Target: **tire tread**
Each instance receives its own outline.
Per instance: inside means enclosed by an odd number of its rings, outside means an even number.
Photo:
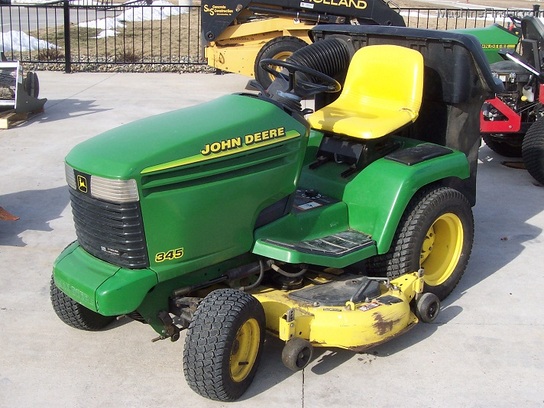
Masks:
[[[260,303],[252,296],[244,292],[233,289],[220,289],[212,292],[200,303],[188,329],[183,355],[183,368],[185,377],[188,384],[195,392],[204,397],[219,401],[233,401],[240,397],[250,384],[252,380],[259,362],[264,338],[264,312]],[[235,336],[240,316],[246,316],[250,311],[256,314],[257,319],[260,323],[261,335],[259,352],[252,371],[243,382],[234,386],[227,380],[226,376],[230,375],[223,366],[225,359],[229,359],[230,350],[226,345],[230,344],[231,336]]]
[[[53,308],[58,317],[66,324],[77,329],[91,331],[97,331],[102,329],[113,321],[116,317],[101,315],[89,309],[73,300],[58,288],[55,283],[53,277],[51,277],[50,286],[50,297]]]
[[[403,274],[416,271],[419,267],[420,249],[416,244],[415,240],[418,235],[430,212],[436,211],[448,203],[455,203],[455,207],[462,211],[471,207],[466,197],[456,190],[448,187],[429,186],[420,190],[411,200],[400,221],[389,251],[383,255],[379,255],[370,259],[368,265],[369,272],[374,275],[383,276],[394,278]],[[468,227],[465,231],[465,239],[468,245],[463,254],[461,263],[454,274],[456,275],[452,281],[448,280],[447,284],[432,288],[426,286],[426,290],[435,293],[442,301],[455,288],[464,273],[472,247],[474,235],[472,212],[470,210],[467,216]]]
[[[544,119],[541,118],[531,125],[524,138],[522,148],[522,157],[526,168],[530,175],[537,181],[542,184],[544,184]]]

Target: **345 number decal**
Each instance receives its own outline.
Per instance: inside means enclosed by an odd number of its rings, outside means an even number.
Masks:
[[[160,263],[166,261],[174,260],[183,257],[184,253],[184,252],[183,248],[177,248],[164,252],[158,252],[155,256],[155,262]]]

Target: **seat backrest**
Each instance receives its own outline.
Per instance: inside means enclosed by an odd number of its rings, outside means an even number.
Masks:
[[[523,55],[529,64],[533,66],[537,69],[541,68],[544,50],[544,23],[534,16],[526,16],[521,21],[521,25],[523,37],[522,44],[522,49]]]
[[[527,16],[521,19],[521,26],[523,38],[540,41],[540,46],[544,40],[544,23],[536,17],[532,16]]]
[[[379,109],[392,110],[408,110],[414,112],[416,118],[422,101],[424,64],[422,55],[418,51],[397,45],[385,44],[367,46],[360,49],[355,53],[349,66],[343,90],[339,98],[344,106],[349,105],[356,111],[359,105],[364,113],[366,107],[371,106]]]

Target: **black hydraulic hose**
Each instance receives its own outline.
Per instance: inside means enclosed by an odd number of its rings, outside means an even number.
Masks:
[[[302,48],[293,53],[287,60],[297,64],[304,65],[333,77],[339,74],[347,72],[347,68],[351,58],[349,45],[343,40],[336,38],[330,38],[322,41],[319,41]]]
[[[286,62],[301,66],[305,66],[342,82],[344,78],[351,59],[351,46],[344,40],[337,38],[329,38],[324,40],[316,42],[300,49],[287,58]],[[267,90],[274,100],[278,101],[285,106],[290,108],[294,111],[301,111],[301,107],[300,100],[316,93],[305,94],[304,88],[298,88],[290,91],[288,94],[283,92],[290,88],[285,78],[278,77]],[[306,82],[314,82],[314,79],[310,78],[310,74],[300,72],[299,74]],[[322,104],[316,100],[316,107]]]

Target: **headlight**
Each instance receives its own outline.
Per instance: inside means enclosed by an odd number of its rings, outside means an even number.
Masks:
[[[111,179],[90,175],[76,171],[70,166],[66,164],[65,167],[67,184],[73,189],[85,194],[88,194],[95,198],[107,201],[118,203],[134,202],[139,201],[139,197],[136,180],[132,179],[127,180]]]

